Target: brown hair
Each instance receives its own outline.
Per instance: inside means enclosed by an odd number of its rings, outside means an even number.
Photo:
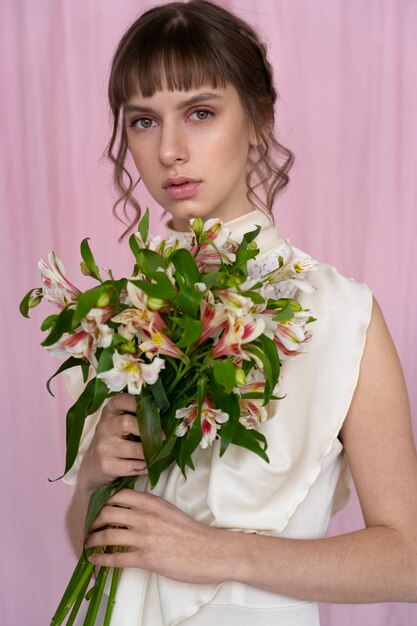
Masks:
[[[118,218],[116,209],[122,202],[124,216],[129,220],[127,205],[134,207],[136,217],[124,233],[131,231],[142,213],[139,204],[132,194],[140,178],[134,184],[130,174],[124,165],[128,145],[122,110],[125,103],[139,91],[146,97],[150,97],[165,84],[169,90],[188,90],[206,85],[216,88],[231,85],[236,88],[243,108],[255,130],[258,143],[249,153],[249,170],[247,175],[248,197],[270,214],[275,195],[286,186],[289,180],[288,173],[294,161],[293,153],[278,142],[273,134],[274,106],[277,97],[272,78],[272,68],[266,57],[266,49],[252,28],[236,16],[208,0],[192,0],[186,3],[174,2],[149,9],[131,25],[122,38],[113,57],[108,89],[109,102],[113,116],[113,129],[111,138],[104,154],[114,163],[114,185],[120,195],[112,210]],[[263,198],[254,190],[260,188]],[[120,140],[116,146],[120,126]],[[124,175],[129,180],[126,186]]]

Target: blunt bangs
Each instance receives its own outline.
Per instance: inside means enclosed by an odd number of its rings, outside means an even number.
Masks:
[[[171,91],[177,90],[186,91],[199,88],[204,85],[214,88],[222,88],[231,83],[231,71],[226,67],[224,59],[218,51],[221,47],[220,40],[217,45],[207,34],[206,30],[198,28],[189,28],[181,20],[174,24],[166,24],[164,33],[160,33],[160,25],[154,29],[149,27],[129,42],[122,54],[116,70],[111,100],[116,107],[121,107],[139,92],[144,97],[151,97],[159,90],[165,87]]]

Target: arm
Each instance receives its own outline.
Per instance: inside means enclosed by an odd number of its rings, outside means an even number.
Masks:
[[[89,535],[87,545],[130,545],[130,551],[113,555],[94,555],[91,560],[101,565],[141,567],[184,582],[217,583],[227,580],[234,580],[270,591],[308,600],[343,603],[391,601],[417,601],[417,459],[412,437],[407,395],[399,361],[378,305],[375,302],[362,361],[359,381],[341,433],[363,512],[366,529],[336,537],[316,540],[300,540],[235,533],[203,526],[188,517],[177,508],[150,494],[120,492],[101,512],[93,526],[96,530],[107,523],[127,525],[126,529],[100,530]],[[200,570],[204,561],[205,571]]]
[[[81,463],[73,496],[67,511],[66,520],[67,531],[72,545],[76,553],[80,553],[84,538],[84,525],[90,497],[95,490],[102,486],[109,484],[116,478],[120,476],[139,475],[146,473],[143,452],[141,444],[124,438],[128,434],[139,435],[137,421],[135,416],[136,406],[135,398],[128,394],[119,394],[111,399],[103,409],[91,443],[86,452]]]

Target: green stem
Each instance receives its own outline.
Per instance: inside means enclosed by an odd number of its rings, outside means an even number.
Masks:
[[[54,618],[59,614],[64,607],[66,603],[68,595],[72,593],[73,589],[77,583],[80,575],[81,575],[87,563],[84,552],[83,552],[80,557],[65,591],[59,604],[56,610]]]
[[[109,597],[106,610],[103,626],[110,626],[111,619],[114,607],[116,603],[116,592],[118,584],[120,573],[120,568],[114,568],[113,572],[111,585]]]
[[[87,562],[84,567],[78,578],[78,580],[70,594],[66,591],[64,595],[65,601],[60,603],[63,605],[60,611],[57,611],[52,619],[50,626],[60,626],[62,623],[65,617],[74,604],[85,584],[89,582],[93,573],[94,564],[90,562]]]
[[[95,622],[102,598],[105,584],[109,570],[109,567],[105,567],[101,566],[99,571],[91,598],[90,603],[84,623],[84,626],[94,626]]]
[[[171,393],[177,384],[181,379],[187,371],[188,368],[181,368],[181,366],[178,372],[178,373],[171,384],[168,391],[168,395]]]
[[[66,621],[66,626],[71,626],[75,623],[74,622],[86,593],[90,580],[91,579],[87,579],[84,586],[80,592],[76,601],[73,606],[71,613],[67,622]]]

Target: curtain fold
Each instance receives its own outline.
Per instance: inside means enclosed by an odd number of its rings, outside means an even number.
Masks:
[[[65,536],[64,517],[71,490],[58,482],[48,483],[63,472],[65,428],[64,418],[69,402],[61,383],[55,383],[56,399],[47,394],[44,383],[58,365],[40,346],[43,312],[33,311],[30,322],[19,316],[18,303],[24,293],[40,282],[35,260],[53,249],[64,261],[68,274],[84,289],[90,282],[79,273],[79,243],[87,235],[100,265],[114,268],[117,275],[130,270],[131,264],[127,243],[117,243],[124,228],[111,214],[115,198],[111,181],[111,167],[101,158],[110,136],[110,120],[105,91],[112,55],[123,31],[141,12],[158,2],[138,0],[38,0],[4,0],[0,5],[0,145],[1,176],[0,281],[2,289],[1,320],[1,471],[3,486],[1,585],[5,592],[0,608],[0,622],[6,626],[47,625],[75,561]],[[416,319],[417,283],[414,269],[417,228],[417,135],[414,130],[417,105],[417,37],[417,3],[406,0],[349,0],[235,0],[223,3],[259,28],[268,45],[280,98],[277,107],[277,129],[281,142],[295,152],[296,160],[288,190],[277,200],[274,212],[279,229],[296,246],[307,250],[316,258],[336,265],[340,272],[369,284],[380,302],[402,360],[414,412],[417,404]],[[364,606],[322,606],[323,624],[389,626],[416,622],[417,605],[383,604]],[[331,534],[349,531],[362,525],[358,503],[354,498],[348,508],[332,520]],[[143,206],[150,206],[152,232],[162,232],[161,211],[139,185],[138,196]]]

